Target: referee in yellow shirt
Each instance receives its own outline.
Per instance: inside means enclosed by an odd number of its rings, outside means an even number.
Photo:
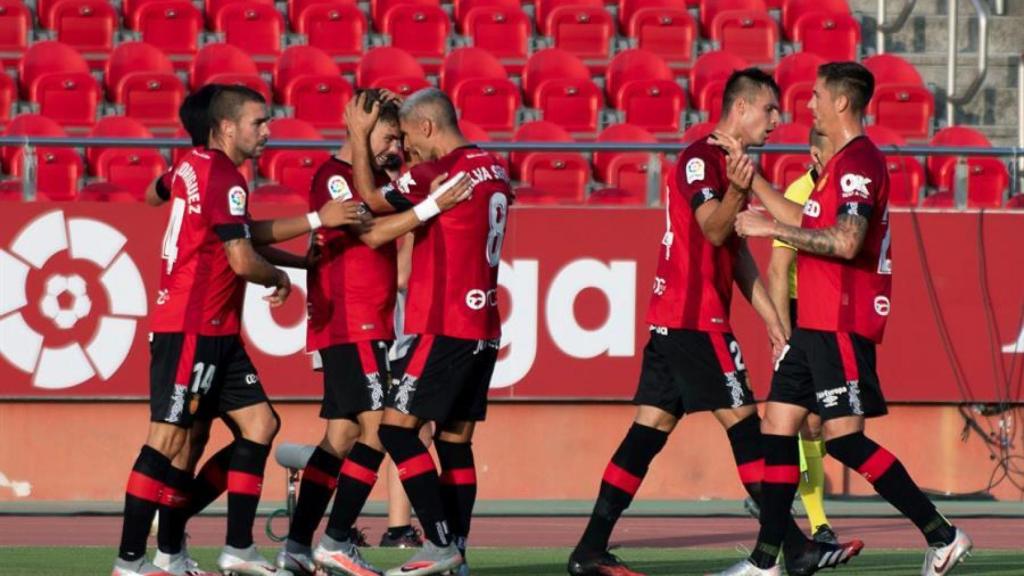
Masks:
[[[800,433],[801,475],[799,494],[812,526],[814,540],[838,544],[836,536],[829,524],[825,514],[823,500],[825,478],[823,466],[824,444],[821,433],[821,418],[810,412]],[[787,244],[776,240],[773,244],[768,270],[768,291],[788,338],[796,322],[797,277],[796,266],[796,250]],[[812,166],[809,171],[788,186],[784,194],[785,198],[802,205],[806,203],[813,190],[818,177],[835,151],[828,139],[811,128],[810,135],[810,151]]]

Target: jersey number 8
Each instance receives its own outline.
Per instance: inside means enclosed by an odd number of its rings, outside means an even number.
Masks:
[[[507,197],[504,193],[498,192],[491,196],[489,206],[489,229],[486,250],[486,258],[491,268],[499,266],[501,252],[504,238],[507,219],[508,206]]]

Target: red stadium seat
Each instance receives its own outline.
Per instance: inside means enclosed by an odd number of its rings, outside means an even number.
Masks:
[[[234,79],[241,77],[251,77],[263,82],[259,77],[259,71],[256,65],[246,52],[236,46],[228,44],[219,43],[206,45],[197,54],[192,64],[189,87],[193,91],[204,85],[212,82],[215,76],[231,74]]]
[[[114,49],[106,63],[104,74],[104,87],[110,101],[117,103],[123,103],[122,87],[127,77],[134,74],[153,75],[174,74],[173,66],[167,56],[159,49],[152,45],[142,42],[129,42],[121,44]]]
[[[42,198],[54,200],[70,200],[75,198],[79,180],[84,174],[84,166],[81,157],[71,148],[40,147],[35,149],[37,192]],[[64,131],[52,118],[35,114],[27,114],[16,117],[8,127],[4,134],[8,136],[37,136],[60,137],[67,135]],[[6,172],[16,178],[22,178],[25,172],[24,159],[24,148],[19,146],[10,146],[0,150]]]
[[[1024,209],[1024,193],[1019,193],[1010,197],[1007,201],[1004,207],[1008,209],[1013,209],[1015,210]]]
[[[319,49],[308,46],[292,46],[284,52],[278,62],[278,69],[275,79],[274,93],[279,103],[293,108],[293,118],[307,121],[322,131],[341,131],[345,127],[344,110],[353,93],[353,89],[350,83],[342,77],[338,68],[329,55]]]
[[[448,35],[452,24],[448,16],[439,6],[405,6],[399,5],[391,9],[384,15],[383,32],[391,37],[391,46],[405,50],[418,59],[427,71],[431,73],[436,72],[448,46]]]
[[[547,33],[553,38],[555,47],[574,54],[583,60],[593,74],[601,74],[607,65],[612,49],[612,43],[615,37],[615,26],[612,16],[601,5],[595,6],[576,5],[574,0],[570,4],[554,8],[547,17]]]
[[[90,73],[58,73],[41,76],[36,84],[36,94],[32,102],[39,103],[39,113],[55,120],[66,129],[82,132],[92,127],[95,123],[101,96],[100,85]]]
[[[793,41],[801,44],[803,52],[811,52],[817,54],[830,61],[849,61],[858,59],[861,37],[861,32],[859,24],[854,17],[848,14],[833,14],[822,12],[813,12],[802,15],[797,21],[793,30]]]
[[[531,26],[529,18],[518,6],[513,8],[480,6],[472,9],[465,17],[464,24],[466,35],[472,39],[473,46],[486,50],[499,58],[509,73],[520,73],[529,53],[531,34]]]
[[[10,120],[10,114],[12,105],[16,98],[16,87],[13,78],[9,75],[0,73],[0,131],[2,131]]]
[[[268,203],[281,204],[291,204],[308,206],[309,186],[304,189],[293,188],[292,186],[277,184],[266,184],[256,188],[253,192],[253,199],[260,204]]]
[[[576,6],[586,6],[604,9],[604,0],[534,0],[535,21],[538,33],[543,36],[550,36],[551,15],[554,10],[560,7],[569,5]]]
[[[647,201],[646,196],[646,191],[642,194],[635,190],[631,190],[620,188],[605,188],[591,192],[586,198],[586,204],[597,206],[641,206],[646,205]]]
[[[118,29],[118,14],[107,0],[59,0],[51,10],[52,25],[56,31],[57,40],[78,50],[94,68],[102,68],[113,46],[115,33]]]
[[[322,150],[303,150],[273,149],[264,153],[258,160],[259,172],[267,178],[293,190],[308,196],[313,177],[318,167],[329,158],[330,154]],[[286,118],[272,121],[270,127],[272,137],[278,140],[321,140],[322,136],[312,124],[301,120]]]
[[[239,3],[257,3],[272,6],[274,5],[274,0],[204,0],[204,11],[206,19],[206,26],[211,30],[219,30],[217,23],[218,18],[223,10],[229,5]]]
[[[633,20],[641,11],[654,9],[657,10],[667,9],[671,11],[686,11],[689,5],[695,5],[699,2],[695,0],[686,1],[688,0],[618,0],[618,16],[619,28],[622,33],[632,35],[627,32],[634,27]]]
[[[631,49],[618,53],[609,65],[605,75],[605,88],[609,101],[614,104],[620,100],[621,93],[627,84],[642,80],[663,80],[674,81],[674,74],[662,58],[653,53],[639,49]]]
[[[109,203],[113,202],[134,203],[145,201],[145,186],[140,190],[133,191],[129,189],[107,181],[98,181],[89,184],[83,187],[78,191],[77,198],[78,202],[100,202]]]
[[[112,137],[131,138],[152,138],[153,134],[142,123],[135,119],[123,116],[108,116],[99,120],[89,133],[89,137],[106,138]],[[130,149],[125,148],[101,147],[93,146],[85,148],[85,157],[89,176],[96,176],[99,156],[108,151],[119,151],[126,154]],[[155,151],[157,149],[149,149]]]
[[[862,63],[874,76],[876,86],[882,84],[913,84],[924,85],[922,78],[916,67],[900,56],[893,54],[882,54],[865,58]]]
[[[771,132],[766,143],[777,144],[802,144],[808,146],[808,152],[793,154],[782,154],[778,153],[762,154],[761,163],[762,171],[766,178],[778,188],[784,188],[804,174],[807,170],[810,163],[809,144],[810,127],[803,124],[790,123],[781,125]]]
[[[511,155],[512,176],[526,183],[531,187],[542,190],[547,194],[571,202],[582,202],[589,179],[590,165],[583,156],[577,153],[565,152],[534,152],[526,153],[518,152]],[[572,142],[572,138],[564,129],[550,122],[538,121],[522,125],[513,137],[513,141],[539,141]]]
[[[0,0],[0,66],[7,67],[15,66],[22,56],[27,48],[32,27],[32,15],[28,8],[19,0]]]
[[[652,155],[646,152],[595,152],[593,158],[596,180],[629,192],[631,196],[640,200],[636,203],[646,203],[648,180]],[[658,141],[651,133],[639,127],[628,124],[617,124],[604,129],[597,137],[597,142],[641,142],[652,143]],[[663,156],[658,154],[654,156],[656,162],[662,162]]]
[[[306,35],[310,46],[320,48],[332,56],[343,72],[352,73],[365,50],[365,38],[368,26],[365,14],[357,6],[345,4],[336,4],[332,2],[315,4],[307,7],[300,13],[297,25],[293,24],[297,32]]]
[[[685,144],[689,144],[700,140],[710,135],[716,129],[716,123],[710,122],[701,122],[693,125],[686,129],[681,138],[680,141]]]
[[[392,7],[403,5],[417,7],[431,6],[434,7],[440,7],[440,0],[370,0],[371,16],[375,29],[382,32],[384,28],[384,19]]]
[[[890,184],[890,194],[889,201],[891,206],[916,206],[919,200],[920,189],[924,186],[925,179],[924,168],[917,159],[912,156],[906,156],[888,155],[886,161]],[[878,146],[906,146],[906,141],[900,134],[883,126],[873,125],[866,128],[866,135]]]
[[[273,5],[247,1],[228,4],[222,8],[216,17],[215,30],[223,32],[227,44],[239,47],[251,56],[261,72],[270,72],[281,52],[281,41],[284,31],[283,18]]]
[[[734,54],[755,65],[775,65],[779,33],[776,21],[766,12],[735,10],[719,11],[713,21],[710,35],[712,40],[718,43],[721,50]]]
[[[198,42],[203,26],[202,14],[187,0],[159,0],[145,3],[138,10],[132,27],[141,33],[142,40],[157,47],[167,54],[177,69],[184,70],[188,69],[199,48]]]
[[[808,13],[820,12],[830,14],[837,14],[850,15],[850,9],[846,0],[783,0],[782,5],[781,22],[786,38],[795,39],[794,29],[799,18]]]
[[[124,107],[124,114],[141,122],[151,129],[165,131],[179,124],[178,109],[185,96],[185,87],[176,74],[139,72],[126,75],[120,87],[120,102]]]
[[[521,84],[526,102],[532,105],[536,103],[540,86],[546,81],[554,79],[569,79],[590,80],[590,74],[587,68],[580,59],[570,53],[554,48],[537,51],[531,56],[523,70]]]
[[[468,47],[453,51],[445,58],[441,71],[440,83],[442,89],[450,95],[461,117],[490,132],[501,132],[510,133],[514,129],[518,109],[521,104],[521,94],[518,87],[508,79],[505,70],[496,57],[483,49]]]
[[[714,29],[713,23],[716,17],[722,12],[739,11],[767,14],[768,7],[763,0],[700,0],[699,6],[700,26],[705,35],[706,35]]]
[[[521,10],[522,4],[521,0],[454,0],[453,5],[453,18],[458,30],[464,32],[468,29],[467,22],[468,17],[471,11],[478,8],[505,10]]]
[[[997,207],[1002,204],[1004,193],[1009,183],[1009,175],[1006,165],[998,157],[966,156],[968,207]],[[943,129],[936,133],[931,142],[932,146],[991,147],[988,139],[978,131],[968,127],[954,126]],[[928,175],[929,181],[941,191],[952,191],[956,177],[958,158],[950,156],[931,156],[927,158]],[[926,198],[925,205],[933,205]]]
[[[287,6],[286,13],[290,29],[296,32],[303,33],[297,26],[301,15],[305,9],[318,4],[326,4],[335,7],[349,6],[358,8],[356,0],[287,0]]]
[[[407,52],[398,48],[386,46],[369,50],[361,59],[356,70],[356,86],[360,88],[377,88],[386,87],[401,94],[407,95],[425,86],[429,86],[423,67]]]
[[[485,130],[470,122],[460,119],[458,123],[461,132],[465,138],[471,142],[484,142],[491,141],[491,137]]]
[[[807,106],[811,98],[814,84],[816,80],[818,67],[826,62],[821,56],[810,53],[801,52],[788,55],[781,59],[774,73],[775,79],[780,88],[782,110],[789,113],[791,122],[802,123],[811,125],[814,119]]]
[[[625,113],[626,122],[646,129],[652,132],[667,135],[676,135],[682,126],[682,115],[687,109],[687,99],[683,88],[673,80],[641,80],[626,82],[619,92],[618,98],[612,105]]]
[[[535,107],[541,110],[543,119],[557,124],[571,133],[591,136],[597,131],[600,113],[604,105],[604,97],[600,88],[590,79],[554,78],[543,82],[537,90]]]
[[[443,91],[450,93],[464,80],[472,78],[487,78],[508,79],[508,74],[497,58],[488,51],[475,47],[463,47],[453,51],[446,56],[440,70],[439,81],[439,86]]]
[[[94,168],[97,178],[126,191],[138,198],[144,198],[146,189],[155,179],[168,170],[168,164],[158,150],[151,148],[137,148],[133,149],[115,148],[109,148],[99,154]]]
[[[932,146],[945,146],[991,148],[991,143],[984,134],[973,128],[962,126],[952,126],[937,131],[930,142]],[[926,164],[929,184],[939,188],[950,188],[952,171],[957,159],[952,156],[934,156],[927,156]],[[939,175],[949,175],[949,180],[942,179]]]
[[[18,65],[18,76],[20,84],[20,99],[31,101],[37,101],[36,95],[40,79],[46,76],[56,74],[89,74],[89,68],[85,61],[75,49],[62,43],[54,41],[45,41],[31,45]]]
[[[654,53],[660,56],[678,73],[685,73],[692,64],[695,56],[695,42],[697,35],[697,27],[693,18],[685,9],[652,7],[639,9],[629,21],[628,36],[637,40],[637,47]]]
[[[50,30],[52,30],[52,8],[61,0],[36,0],[35,5],[35,12],[39,27]]]
[[[867,109],[868,114],[873,116],[876,123],[892,129],[911,140],[927,140],[931,133],[935,107],[934,96],[928,88],[918,85],[881,84],[877,86]]]
[[[719,51],[704,54],[698,58],[690,72],[689,81],[690,96],[696,108],[703,111],[713,112],[717,110],[719,115],[721,110],[721,96],[725,84],[729,77],[734,71],[747,68],[749,63],[737,56],[726,52]]]

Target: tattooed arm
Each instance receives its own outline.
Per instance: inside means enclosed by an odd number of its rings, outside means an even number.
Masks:
[[[737,215],[736,230],[739,235],[749,237],[773,237],[790,245],[800,251],[849,260],[855,258],[862,246],[868,226],[868,219],[862,216],[853,214],[841,214],[837,216],[836,224],[832,227],[820,229],[810,229],[791,226],[768,220],[756,213],[749,210]]]

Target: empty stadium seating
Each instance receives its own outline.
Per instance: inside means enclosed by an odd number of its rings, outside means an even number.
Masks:
[[[961,160],[952,156],[930,156],[927,161],[928,175],[929,182],[939,190],[939,194],[924,198],[923,205],[935,207],[943,207],[952,206],[954,184],[957,177],[957,166],[963,161],[966,180],[968,207],[999,207],[1002,203],[1009,180],[1008,171],[1003,161],[995,157],[967,156]],[[964,127],[955,126],[939,130],[932,139],[930,144],[938,146],[967,147],[992,147],[985,135],[973,129]]]
[[[781,94],[781,106],[783,111],[789,114],[789,120],[810,125],[814,121],[808,108],[817,74],[818,67],[827,61],[817,54],[800,52],[788,55],[780,61],[774,72],[775,79],[780,88]]]
[[[511,154],[511,165],[512,175],[549,198],[560,202],[578,203],[583,201],[586,187],[590,174],[590,165],[581,154],[573,152],[520,152]],[[516,132],[513,141],[533,141],[572,142],[572,137],[562,127],[550,122],[538,121],[522,125]]]
[[[894,206],[915,206],[918,202],[920,192],[925,183],[924,169],[920,162],[912,156],[892,155],[887,155],[886,162],[890,185],[889,203]],[[868,137],[878,146],[906,146],[906,141],[902,135],[887,127],[877,125],[867,126],[866,132]]]

